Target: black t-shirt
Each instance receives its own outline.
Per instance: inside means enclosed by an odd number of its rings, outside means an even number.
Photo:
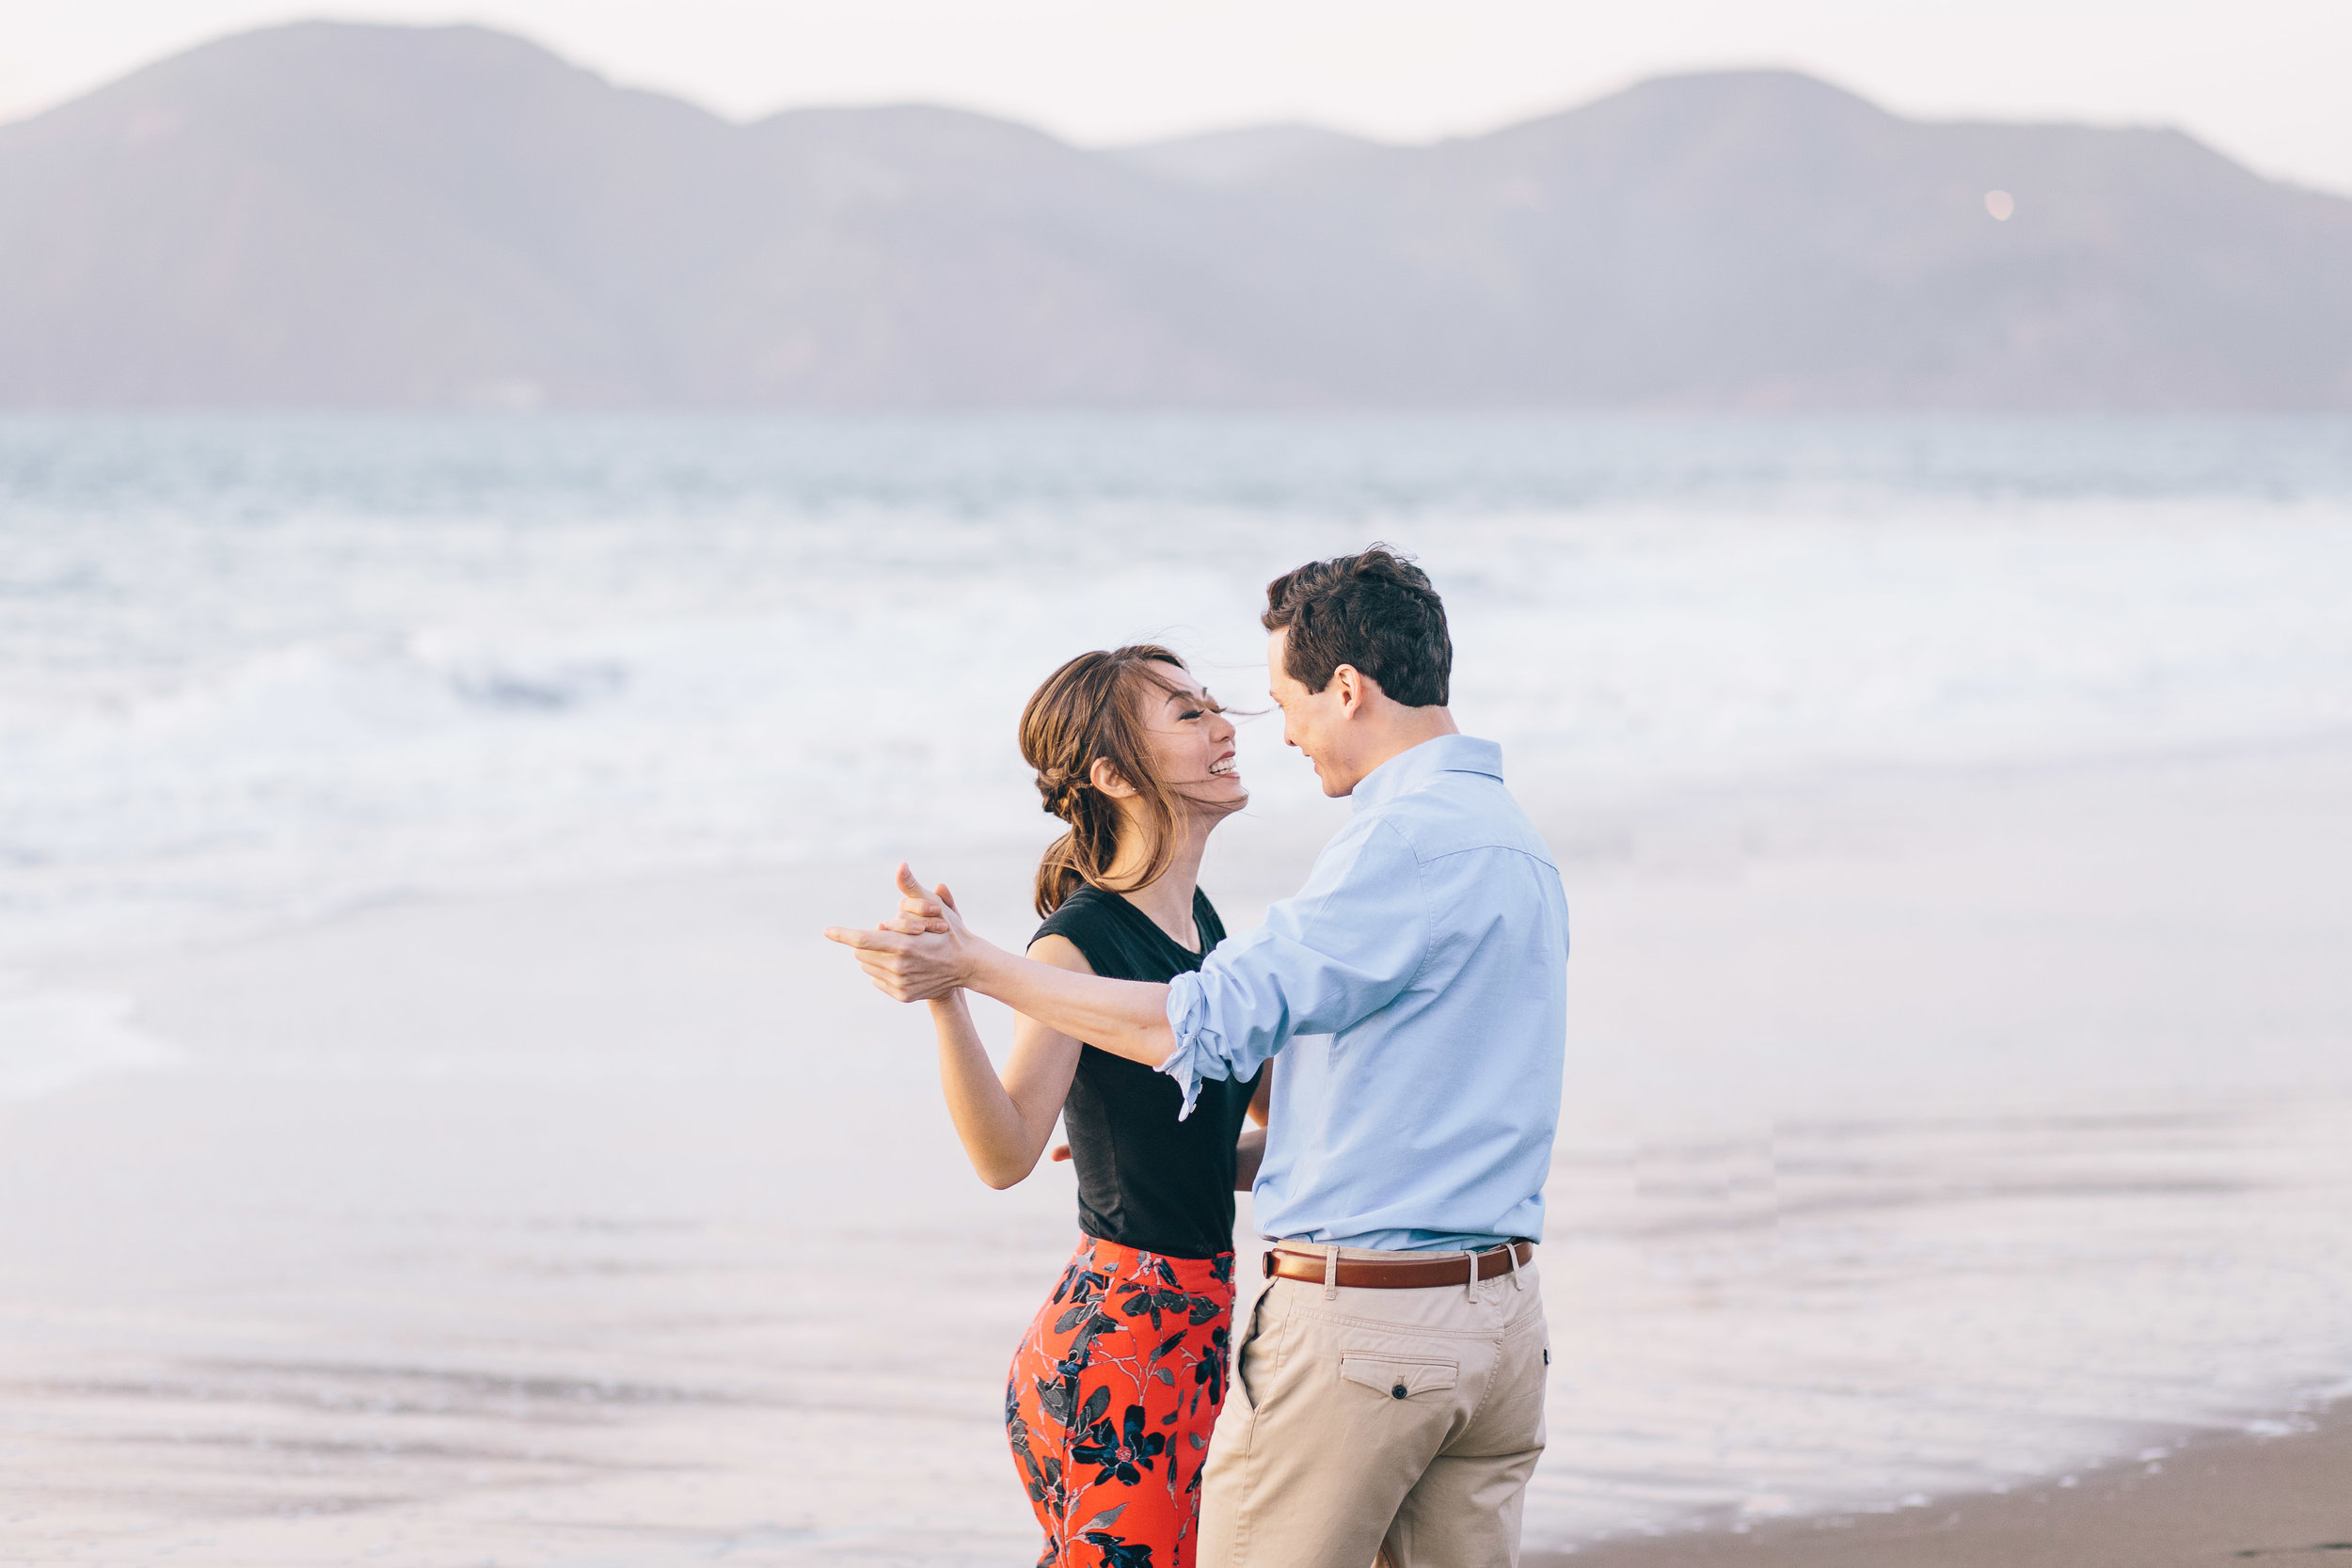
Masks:
[[[1077,1175],[1081,1228],[1088,1234],[1126,1246],[1177,1258],[1207,1258],[1231,1250],[1234,1213],[1235,1143],[1257,1083],[1202,1080],[1194,1113],[1179,1122],[1182,1094],[1174,1080],[1150,1067],[1085,1045],[1064,1106],[1064,1122]],[[1060,935],[1078,948],[1098,976],[1162,983],[1195,969],[1226,934],[1207,896],[1196,891],[1193,911],[1202,949],[1186,951],[1124,897],[1084,885],[1044,921],[1036,936]]]

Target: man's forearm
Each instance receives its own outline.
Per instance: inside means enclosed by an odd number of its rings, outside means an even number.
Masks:
[[[1074,973],[991,947],[981,949],[964,984],[1065,1035],[1118,1055],[1157,1068],[1173,1053],[1176,1043],[1166,1014],[1168,989],[1165,984],[1122,980]]]

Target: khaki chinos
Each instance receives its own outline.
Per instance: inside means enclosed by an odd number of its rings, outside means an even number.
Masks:
[[[1380,1553],[1391,1568],[1504,1568],[1518,1561],[1524,1489],[1545,1444],[1543,1411],[1549,1344],[1537,1269],[1533,1264],[1477,1283],[1406,1289],[1347,1288],[1281,1277],[1269,1282],[1237,1354],[1232,1387],[1213,1437],[1204,1484],[1200,1568],[1367,1568]],[[1432,1257],[1341,1248],[1343,1259]]]

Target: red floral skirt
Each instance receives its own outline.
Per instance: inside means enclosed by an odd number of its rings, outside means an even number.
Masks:
[[[1089,1237],[1083,1240],[1056,1291],[1035,1318],[1014,1357],[1007,1388],[1006,1423],[1016,1466],[1047,1539],[1038,1568],[1191,1568],[1197,1544],[1201,1472],[1229,1372],[1233,1254],[1200,1259],[1168,1258]]]

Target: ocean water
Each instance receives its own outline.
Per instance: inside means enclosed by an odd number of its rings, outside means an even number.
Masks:
[[[1353,420],[0,420],[0,955],[116,934],[296,916],[391,891],[866,846],[1033,832],[1036,808],[1009,741],[1021,700],[1048,668],[1076,649],[1146,637],[1176,644],[1232,702],[1263,705],[1261,588],[1279,569],[1381,537],[1418,553],[1456,607],[1463,721],[1506,745],[1517,781],[1656,784],[1813,767],[2092,755],[2323,732],[2352,721],[2352,426],[2334,422]],[[1309,799],[1304,769],[1259,769],[1260,809],[1280,813]]]
[[[1263,706],[1262,585],[1297,562],[1384,539],[1419,556],[1448,596],[1457,630],[1456,715],[1503,745],[1515,785],[1547,818],[1883,772],[1948,779],[2328,747],[2352,730],[2352,423],[2328,420],[869,419],[0,419],[0,1102],[185,1062],[117,998],[24,979],[60,959],[277,930],[415,895],[504,893],[649,872],[821,861],[905,847],[1021,846],[1046,827],[1011,743],[1021,700],[1071,652],[1143,638],[1174,644],[1231,704]],[[2182,1431],[2283,1422],[2352,1379],[2351,1143],[2342,1101],[2281,1088],[2342,1085],[2346,1037],[2305,1027],[2236,1083],[2241,1041],[2191,1040],[2216,1065],[2161,1105],[2120,1065],[2148,1043],[2026,1010],[2021,1038],[1929,1019],[1918,1050],[1785,1039],[1773,1069],[1693,1047],[1677,1124],[1612,1120],[1606,1096],[1576,1104],[1553,1181],[1554,1445],[1531,1495],[1530,1542],[1921,1498],[2163,1449]],[[1241,740],[1260,817],[1311,832],[1329,812],[1263,717]],[[2039,1106],[1963,1094],[2027,1061],[2068,1092]],[[823,1431],[837,1454],[888,1449],[888,1413]],[[957,1390],[924,1391],[976,1448],[994,1440]],[[815,1496],[787,1501],[817,1542],[856,1533]],[[881,1099],[897,1082],[845,1063],[835,1092]],[[951,1530],[905,1545],[905,1560],[961,1561]],[[1578,1039],[1592,1085],[1609,1080],[1611,1042]],[[1627,1101],[1663,1092],[1632,1069]]]

